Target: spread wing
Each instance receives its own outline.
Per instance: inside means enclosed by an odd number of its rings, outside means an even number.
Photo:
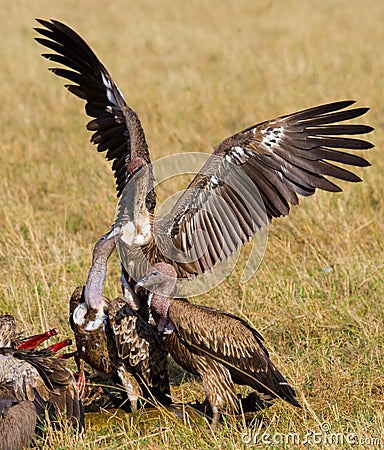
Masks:
[[[335,163],[361,167],[371,165],[363,158],[339,149],[362,150],[371,148],[372,144],[364,140],[344,136],[369,133],[373,129],[365,125],[338,123],[358,117],[367,112],[367,108],[346,109],[355,101],[342,101],[316,107],[284,116],[249,127],[221,142],[206,163],[179,199],[169,214],[155,223],[155,229],[169,240],[175,251],[188,257],[180,265],[190,273],[203,273],[218,262],[227,258],[273,218],[288,215],[291,205],[298,204],[298,195],[310,196],[318,189],[334,192],[342,191],[340,187],[328,178],[353,182],[361,181],[357,175]]]
[[[36,19],[44,28],[35,28],[44,38],[39,37],[35,38],[37,42],[55,52],[41,55],[46,59],[61,64],[67,68],[50,68],[53,73],[74,83],[65,85],[69,91],[78,97],[86,101],[86,113],[93,118],[87,125],[87,129],[94,132],[90,141],[97,145],[98,152],[106,152],[106,158],[113,161],[112,168],[116,179],[117,193],[119,197],[129,178],[126,165],[135,155],[136,147],[132,145],[133,138],[141,142],[140,154],[149,164],[150,160],[149,154],[141,124],[136,113],[127,106],[122,94],[106,69],[89,46],[79,35],[66,25],[56,20],[47,21]]]

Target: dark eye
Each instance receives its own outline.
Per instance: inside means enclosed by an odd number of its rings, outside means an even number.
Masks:
[[[158,272],[156,271],[152,273],[153,276],[157,276],[158,274]]]

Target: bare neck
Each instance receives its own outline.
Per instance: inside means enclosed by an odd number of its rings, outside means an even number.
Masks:
[[[167,295],[155,293],[152,295],[151,304],[151,308],[159,315],[163,318],[166,319],[168,318],[168,314],[171,301],[171,297]]]
[[[101,310],[103,307],[103,291],[107,269],[107,262],[114,249],[115,245],[113,238],[103,240],[106,235],[104,235],[95,245],[92,265],[89,271],[87,280],[84,292],[84,296],[87,306],[96,310]]]
[[[148,210],[146,203],[146,199],[147,195],[153,184],[151,178],[151,174],[150,169],[147,165],[141,168],[139,173],[134,175],[135,183],[134,189],[133,208],[133,214],[135,219],[138,220],[141,216],[145,216]]]
[[[89,307],[96,310],[100,310],[103,306],[103,299],[102,295],[106,276],[107,268],[107,259],[103,258],[98,258],[93,261],[92,265],[89,271],[84,293],[84,297],[86,302]]]
[[[146,204],[146,209],[153,214],[156,202],[156,196],[153,188],[154,182],[152,167],[150,163],[148,147],[146,140],[145,134],[140,121],[136,112],[127,106],[125,109],[125,113],[130,135],[130,143],[132,151],[132,156],[135,155],[141,157],[149,164],[146,175],[145,193],[141,201]]]

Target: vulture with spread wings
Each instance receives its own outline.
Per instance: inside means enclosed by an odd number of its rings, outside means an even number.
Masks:
[[[138,116],[126,103],[120,91],[107,70],[84,40],[69,27],[56,20],[48,21],[37,19],[42,26],[35,30],[43,36],[35,39],[53,52],[42,54],[47,59],[65,66],[50,69],[53,73],[70,81],[66,86],[70,92],[86,101],[86,113],[93,118],[86,127],[93,132],[91,140],[112,164],[119,199],[119,211],[111,233],[128,251],[120,254],[130,286],[147,272],[149,264],[162,261],[172,264],[180,277],[190,278],[209,271],[218,263],[228,258],[257,232],[275,217],[288,215],[291,205],[298,204],[298,195],[309,196],[319,189],[337,193],[342,189],[331,179],[353,182],[361,181],[357,175],[337,164],[362,167],[370,165],[366,159],[342,150],[365,150],[372,147],[372,143],[351,136],[372,132],[371,126],[344,122],[364,115],[369,108],[349,108],[355,101],[349,100],[321,105],[251,126],[222,141],[166,216],[154,219],[156,200],[153,188],[154,180],[147,142]],[[100,308],[102,296],[100,290],[97,295]]]

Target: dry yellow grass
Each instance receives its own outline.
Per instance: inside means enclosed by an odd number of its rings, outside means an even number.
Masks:
[[[377,129],[370,138],[378,148],[368,153],[373,167],[358,172],[365,181],[358,185],[345,185],[343,194],[318,193],[294,209],[289,217],[272,223],[266,255],[255,277],[245,286],[239,284],[239,268],[220,287],[197,300],[245,317],[264,335],[275,362],[296,388],[304,409],[300,412],[281,402],[260,416],[262,430],[284,441],[284,433],[298,433],[302,442],[294,448],[305,448],[304,436],[326,422],[343,435],[344,445],[330,444],[328,448],[355,448],[347,440],[347,433],[356,433],[360,439],[379,438],[384,445],[383,383],[384,312],[383,240],[384,232],[383,186],[384,104],[384,53],[384,9],[380,1],[339,0],[274,2],[201,0],[192,2],[116,0],[108,3],[94,0],[83,1],[15,0],[0,8],[2,29],[0,85],[1,122],[0,185],[2,194],[0,202],[0,311],[14,314],[27,332],[36,332],[49,327],[59,327],[63,336],[70,334],[67,318],[69,296],[76,285],[84,283],[94,241],[109,228],[115,209],[114,183],[107,163],[88,142],[82,103],[65,91],[60,80],[49,74],[33,39],[34,17],[57,18],[74,27],[92,46],[142,119],[154,159],[181,151],[207,151],[225,137],[250,124],[324,102],[352,98],[373,109],[363,120]],[[212,435],[165,415],[151,426],[141,427],[140,421],[114,424],[99,432],[90,431],[79,438],[70,432],[49,433],[41,449],[188,448],[243,448],[241,433],[248,431],[243,421],[227,422]],[[201,392],[198,383],[188,381],[174,388],[175,398],[191,400]],[[112,296],[118,292],[118,265],[111,262],[106,293]],[[268,448],[287,448],[292,446],[273,441]],[[257,444],[255,448],[266,448],[266,442]],[[324,442],[313,446],[324,449]],[[171,191],[161,194],[163,200]]]

